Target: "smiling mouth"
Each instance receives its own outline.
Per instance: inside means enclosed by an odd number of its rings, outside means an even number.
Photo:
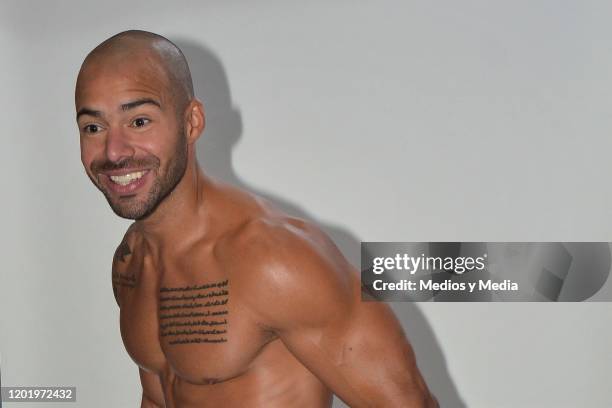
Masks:
[[[139,171],[137,172],[129,173],[122,175],[117,175],[109,176],[109,179],[116,184],[123,186],[126,186],[130,184],[144,176],[148,171]]]

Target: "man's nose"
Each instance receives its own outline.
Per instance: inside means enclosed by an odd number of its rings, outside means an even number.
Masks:
[[[106,155],[108,159],[112,162],[118,162],[125,158],[132,157],[135,153],[133,148],[130,144],[128,139],[125,134],[121,129],[116,129],[111,128],[107,133],[106,146]]]

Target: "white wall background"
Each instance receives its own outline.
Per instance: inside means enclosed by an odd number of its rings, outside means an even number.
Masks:
[[[320,223],[356,263],[359,241],[612,241],[612,185],[609,181],[612,120],[612,3],[597,1],[286,1],[96,2],[66,1],[13,1],[0,2],[0,153],[2,205],[1,217],[0,350],[2,357],[2,385],[77,385],[79,407],[136,407],[141,396],[136,368],[123,349],[110,281],[110,260],[128,222],[117,219],[81,169],[73,103],[74,82],[81,62],[88,51],[111,34],[133,27],[166,35],[185,49],[200,96],[207,104],[210,125],[197,150],[208,173],[272,198],[283,208]],[[415,347],[421,369],[444,407],[608,407],[612,405],[611,307],[610,303],[558,304],[394,304]]]

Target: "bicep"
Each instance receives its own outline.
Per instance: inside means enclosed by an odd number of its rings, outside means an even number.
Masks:
[[[426,406],[429,393],[416,365],[414,353],[399,323],[387,305],[374,302],[357,302],[349,314],[327,320],[317,327],[295,327],[281,333],[281,338],[291,352],[310,370],[348,404],[355,407],[368,406]]]
[[[165,407],[165,403],[162,385],[159,376],[153,373],[148,372],[140,368],[139,373],[143,391],[141,407],[144,408],[148,408]]]

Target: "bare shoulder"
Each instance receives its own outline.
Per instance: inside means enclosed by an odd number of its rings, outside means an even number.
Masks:
[[[263,216],[250,220],[228,235],[218,247],[217,256],[228,272],[233,293],[257,312],[265,322],[273,328],[283,326],[289,321],[295,321],[296,314],[300,314],[302,322],[308,319],[304,313],[306,307],[313,324],[317,324],[322,316],[331,313],[347,313],[354,303],[355,291],[359,289],[358,277],[355,271],[330,239],[317,226],[299,219],[282,216]]]
[[[138,228],[133,223],[125,233],[121,241],[116,248],[113,256],[111,272],[112,276],[112,286],[116,302],[120,307],[119,295],[121,287],[134,285],[134,275],[130,272],[130,268],[133,262],[138,247],[142,245],[142,235],[138,232]]]
[[[120,242],[116,248],[113,257],[113,269],[117,268],[120,269],[122,265],[126,265],[131,258],[136,248],[142,241],[142,236],[133,222],[128,228],[125,233]]]

